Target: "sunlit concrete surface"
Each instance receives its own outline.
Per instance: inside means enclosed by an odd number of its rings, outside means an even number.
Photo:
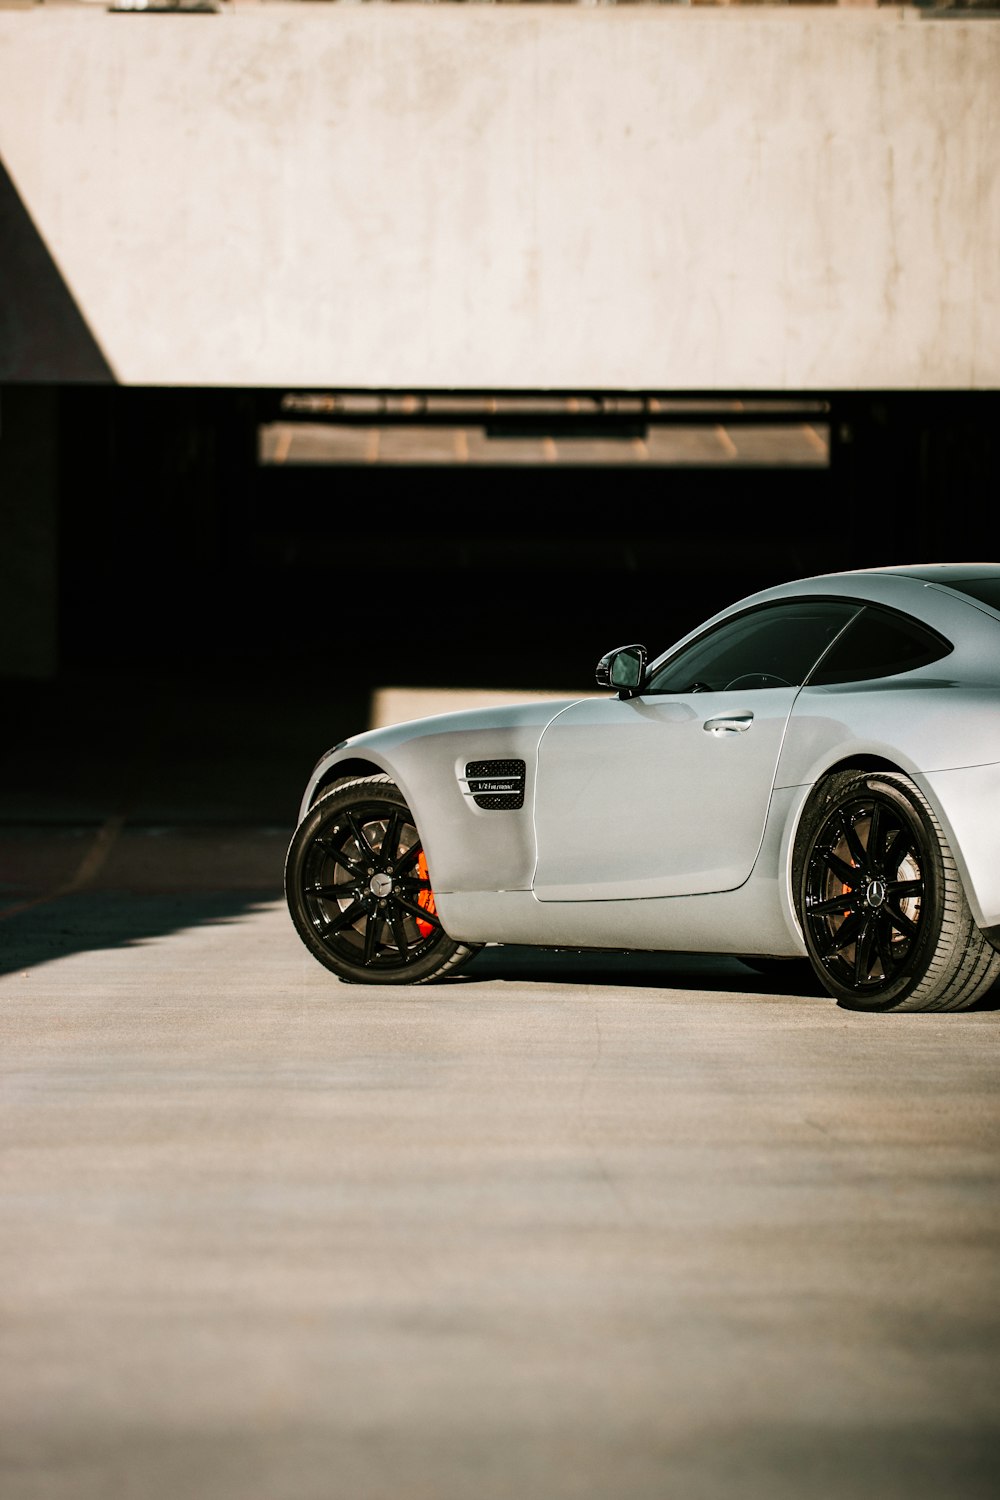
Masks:
[[[0,1224],[0,1490],[5,1500],[509,1500],[850,1500],[995,1496],[998,1478],[998,999],[967,1015],[864,1017],[843,1012],[793,972],[780,994],[736,960],[483,952],[463,977],[419,990],[342,986],[297,941],[279,899],[281,837],[233,830],[244,858],[216,857],[208,834],[123,828],[105,863],[63,896],[52,894],[70,857],[38,854],[18,910],[0,921],[2,1049]],[[161,852],[143,864],[142,839]]]

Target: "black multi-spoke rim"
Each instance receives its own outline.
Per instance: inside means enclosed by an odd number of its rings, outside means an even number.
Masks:
[[[889,988],[906,972],[918,938],[925,904],[925,857],[917,830],[893,803],[874,794],[842,804],[823,825],[811,853],[806,871],[804,909],[811,948],[832,978],[853,992],[876,996]]]
[[[426,954],[442,936],[419,835],[406,812],[380,804],[358,804],[337,814],[322,826],[309,845],[302,867],[301,892],[310,922],[323,945],[346,964],[367,969],[399,969]]]

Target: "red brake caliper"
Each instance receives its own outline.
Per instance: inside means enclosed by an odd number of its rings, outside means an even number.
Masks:
[[[417,905],[431,914],[436,914],[436,905],[433,893],[429,885],[417,893]],[[417,866],[418,878],[422,881],[429,881],[428,867],[425,855],[422,850],[418,857]],[[417,917],[416,924],[421,937],[428,937],[434,930],[434,925]]]

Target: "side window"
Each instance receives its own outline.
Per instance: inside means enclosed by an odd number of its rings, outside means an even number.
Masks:
[[[810,685],[828,685],[877,679],[913,670],[941,659],[954,649],[949,642],[913,619],[873,606],[867,606],[834,644],[809,679]]]
[[[676,656],[651,670],[643,692],[658,694],[732,690],[746,691],[771,687],[800,685],[823,652],[861,607],[852,601],[802,600],[765,606],[727,620],[680,651]]]

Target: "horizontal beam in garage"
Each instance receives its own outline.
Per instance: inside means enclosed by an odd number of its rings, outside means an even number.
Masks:
[[[825,466],[829,461],[829,401],[822,400],[681,398],[647,394],[561,393],[486,393],[468,394],[345,392],[337,393],[290,393],[263,403],[275,418],[261,422],[258,438],[258,459],[264,465],[297,464],[622,465],[784,465]]]

